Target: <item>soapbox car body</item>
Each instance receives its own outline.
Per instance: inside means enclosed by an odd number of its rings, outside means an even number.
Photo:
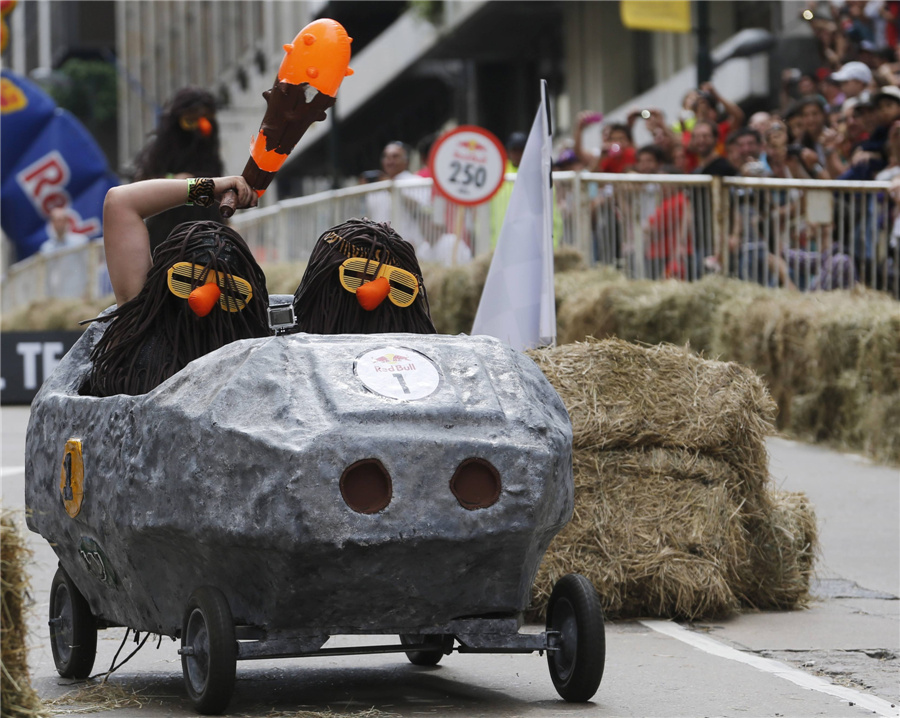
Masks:
[[[196,709],[209,714],[224,711],[233,691],[237,660],[342,653],[405,652],[413,663],[435,664],[449,652],[547,652],[552,682],[566,700],[587,701],[600,685],[605,654],[602,612],[594,588],[580,575],[561,578],[549,603],[547,631],[537,634],[519,632],[537,568],[550,541],[573,511],[571,427],[562,401],[530,359],[491,338],[401,334],[324,336],[300,334],[234,342],[199,359],[145,395],[98,398],[80,393],[90,368],[89,354],[104,328],[94,323],[49,377],[33,403],[26,449],[26,496],[30,527],[51,542],[61,562],[50,596],[51,643],[57,668],[63,676],[87,677],[94,662],[97,628],[116,626],[180,638],[185,684]],[[330,636],[341,634],[396,634],[398,644],[344,649],[322,648]]]

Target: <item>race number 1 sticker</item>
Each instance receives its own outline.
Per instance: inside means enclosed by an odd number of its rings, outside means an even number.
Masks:
[[[403,400],[413,400],[427,397],[435,391],[439,384],[439,373],[432,361],[422,354],[412,350],[398,347],[386,347],[367,352],[358,358],[355,365],[355,372],[364,385],[377,394],[391,398]]]
[[[505,148],[493,134],[481,128],[466,125],[447,132],[436,141],[429,157],[429,165],[437,191],[450,200],[462,205],[476,205],[486,202],[500,189],[504,180],[506,164]]]

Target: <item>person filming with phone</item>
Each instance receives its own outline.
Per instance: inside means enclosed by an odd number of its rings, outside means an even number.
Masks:
[[[621,173],[630,169],[636,162],[636,151],[633,145],[631,131],[627,124],[619,123],[611,123],[604,126],[601,133],[602,144],[599,149],[588,149],[584,147],[583,134],[585,127],[601,122],[603,118],[602,112],[584,111],[577,115],[573,136],[575,153],[589,171],[613,173]]]

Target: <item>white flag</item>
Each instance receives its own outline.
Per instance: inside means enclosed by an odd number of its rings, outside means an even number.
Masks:
[[[485,334],[499,338],[518,350],[556,343],[553,267],[551,166],[551,134],[545,81],[541,81],[541,102],[525,147],[472,329],[472,335]]]

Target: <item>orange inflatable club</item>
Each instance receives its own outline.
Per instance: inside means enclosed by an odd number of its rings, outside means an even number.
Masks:
[[[267,109],[258,133],[251,142],[250,157],[242,174],[259,196],[263,194],[299,140],[314,122],[327,119],[326,110],[334,105],[337,92],[344,78],[354,73],[349,67],[352,40],[340,23],[330,19],[318,19],[302,29],[291,43],[284,45],[285,55],[272,88],[262,94],[267,103]],[[233,200],[229,195],[221,202],[220,211],[226,217],[233,215]]]

